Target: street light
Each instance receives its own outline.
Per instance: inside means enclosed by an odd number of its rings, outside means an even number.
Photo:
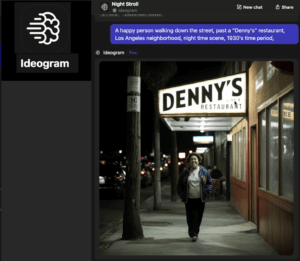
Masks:
[[[122,152],[122,150],[119,150],[120,155]]]
[[[180,160],[181,158],[185,158],[186,156],[185,152],[180,152],[179,155]]]
[[[196,149],[196,153],[202,154],[203,153],[209,148],[206,147],[200,147]]]

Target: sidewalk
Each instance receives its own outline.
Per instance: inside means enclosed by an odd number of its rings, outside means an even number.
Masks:
[[[256,231],[256,224],[245,220],[240,215],[236,210],[232,208],[229,201],[210,201],[206,202],[205,209],[198,240],[193,243],[187,233],[188,229],[186,220],[184,203],[179,199],[175,202],[170,202],[171,186],[167,185],[162,188],[162,210],[157,211],[153,211],[153,196],[144,201],[141,207],[141,222],[151,221],[152,222],[168,222],[173,224],[166,226],[155,226],[143,225],[144,239],[135,241],[120,240],[122,236],[122,228],[105,240],[112,245],[100,255],[111,256],[204,256],[216,255],[225,256],[272,256],[279,255]]]

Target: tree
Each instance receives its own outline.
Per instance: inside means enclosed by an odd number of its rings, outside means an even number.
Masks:
[[[160,139],[159,116],[158,94],[158,90],[164,88],[169,80],[176,74],[177,70],[177,66],[175,62],[147,62],[143,63],[142,62],[141,78],[146,84],[148,89],[152,92],[153,100],[154,111],[153,120],[153,126],[154,148],[154,161],[155,165],[154,184],[154,210],[158,210],[161,209],[161,186],[160,179],[161,181],[160,172],[160,164],[161,160],[160,155]]]
[[[140,219],[140,184],[141,162],[141,138],[140,111],[132,111],[127,113],[127,144],[126,148],[128,164],[125,187],[124,211],[123,216],[123,229],[122,240],[132,240],[143,239],[144,237]],[[140,76],[140,62],[133,62],[133,69],[132,76]],[[131,97],[135,97],[135,99],[139,99],[139,93],[130,93]]]

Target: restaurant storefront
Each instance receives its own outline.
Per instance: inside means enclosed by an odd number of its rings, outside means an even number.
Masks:
[[[294,78],[293,71],[286,71],[276,68],[276,64],[268,61],[256,61],[254,62],[240,62],[238,73],[210,80],[173,87],[159,91],[159,107],[161,119],[171,131],[199,131],[205,133],[214,132],[214,144],[203,153],[205,165],[216,166],[227,176],[226,182],[231,204],[244,218],[257,224],[257,231],[275,250],[285,255],[293,254],[294,245],[294,106]],[[228,67],[233,65],[237,63],[229,62]],[[242,63],[246,64],[242,73]]]

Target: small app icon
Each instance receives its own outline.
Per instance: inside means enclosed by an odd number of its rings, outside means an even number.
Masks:
[[[40,44],[50,45],[52,42],[56,42],[59,38],[60,28],[59,29],[60,22],[53,13],[49,12],[43,12],[45,13],[41,13],[37,14],[41,17],[35,17],[34,20],[39,22],[30,22],[29,24],[30,26],[26,28],[29,32],[29,34],[34,36],[34,39],[40,40],[37,42]],[[48,34],[47,36],[47,32],[48,30]]]
[[[94,53],[96,53],[96,55],[100,55],[100,51],[98,50]]]
[[[242,10],[242,5],[238,4],[237,7],[238,10]]]
[[[118,11],[116,10],[118,9],[114,8],[111,10],[115,13]]]
[[[104,2],[102,4],[101,2],[100,8],[101,6],[101,10],[105,12],[108,11],[108,3]]]
[[[275,10],[280,10],[280,6],[278,5],[277,4],[275,8],[277,9]]]

